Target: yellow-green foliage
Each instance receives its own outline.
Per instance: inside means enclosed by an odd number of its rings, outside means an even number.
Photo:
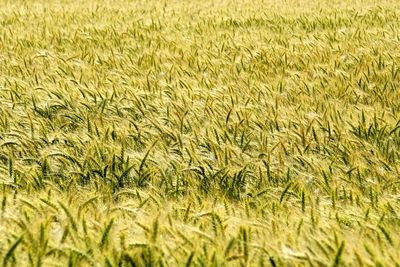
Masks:
[[[0,8],[0,264],[7,266],[259,266],[395,266],[400,264],[400,179],[400,8],[398,1],[264,0],[180,1],[68,0],[2,1]]]

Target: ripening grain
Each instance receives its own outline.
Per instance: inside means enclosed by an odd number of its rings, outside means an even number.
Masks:
[[[400,2],[387,0],[371,1],[286,0],[160,1],[94,0],[84,1],[54,0],[10,1],[0,0],[0,264],[8,266],[395,266],[400,262]]]

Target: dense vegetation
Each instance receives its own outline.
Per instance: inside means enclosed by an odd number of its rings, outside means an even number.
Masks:
[[[0,262],[6,266],[212,266],[230,265],[253,266],[328,266],[357,265],[400,266],[400,261],[400,163],[400,5],[395,1],[342,1],[317,0],[259,1],[107,1],[103,0],[77,1],[3,1],[0,10]]]

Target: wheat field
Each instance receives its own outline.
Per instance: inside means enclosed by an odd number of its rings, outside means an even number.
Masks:
[[[61,0],[0,1],[0,265],[13,266],[400,266],[400,5],[399,1],[259,0],[188,1],[100,0],[77,1]]]

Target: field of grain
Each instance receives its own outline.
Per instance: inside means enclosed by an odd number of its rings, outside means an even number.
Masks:
[[[0,265],[13,266],[400,266],[400,3],[396,1],[265,0],[179,1],[88,0],[84,1],[54,0],[10,1],[0,0]]]

